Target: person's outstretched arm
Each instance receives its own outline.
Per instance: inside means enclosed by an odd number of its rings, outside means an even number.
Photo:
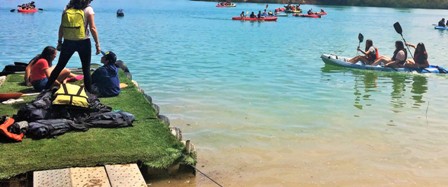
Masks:
[[[101,50],[99,41],[98,34],[94,20],[94,14],[92,14],[88,16],[88,20],[90,31],[95,42],[96,51],[96,55],[98,55],[99,54]]]

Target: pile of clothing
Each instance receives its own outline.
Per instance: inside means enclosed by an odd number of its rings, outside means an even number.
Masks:
[[[35,139],[50,138],[61,135],[69,131],[86,131],[90,128],[96,127],[103,128],[109,128],[130,127],[135,119],[134,115],[127,112],[119,111],[112,111],[112,108],[101,103],[97,97],[86,93],[83,87],[71,84],[63,84],[59,89],[45,90],[40,93],[33,101],[20,108],[17,114],[12,117],[8,117],[4,116],[0,118],[0,139],[12,141],[21,141],[24,136]]]

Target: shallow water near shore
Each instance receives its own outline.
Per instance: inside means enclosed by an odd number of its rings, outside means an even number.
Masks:
[[[355,56],[359,32],[367,39],[372,39],[382,55],[392,55],[395,40],[402,40],[392,26],[396,21],[400,21],[405,39],[412,43],[424,42],[428,51],[430,63],[448,67],[446,57],[448,32],[435,30],[432,25],[448,14],[446,10],[401,9],[302,5],[303,10],[324,8],[329,14],[320,19],[280,17],[277,22],[248,22],[232,21],[231,16],[237,16],[243,11],[256,11],[265,9],[265,4],[253,4],[237,3],[237,8],[216,8],[214,2],[176,1],[141,1],[138,6],[126,5],[124,18],[115,18],[115,12],[121,5],[97,6],[94,0],[95,17],[103,50],[112,50],[127,64],[134,78],[161,108],[161,113],[169,117],[172,125],[182,129],[184,139],[192,140],[199,155],[197,168],[225,186],[448,186],[448,149],[446,149],[448,128],[446,124],[448,76],[440,75],[422,75],[351,70],[325,65],[319,56],[324,53],[331,53],[343,56]],[[47,45],[56,45],[61,10],[56,8],[33,14],[10,13],[9,8],[0,6],[0,16],[3,27],[0,31],[0,66],[17,61],[27,61],[42,50]],[[212,182],[198,173],[196,178],[169,179],[151,182],[153,186],[215,186]],[[75,54],[68,66],[77,67],[82,66]],[[100,63],[100,56],[92,56],[92,62]],[[269,4],[269,9],[279,8],[280,4]]]

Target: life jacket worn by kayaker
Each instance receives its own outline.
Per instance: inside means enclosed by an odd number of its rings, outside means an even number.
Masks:
[[[407,57],[407,51],[405,49],[402,49],[394,51],[393,57],[391,59],[392,61],[396,61],[396,57],[400,51],[403,51],[405,55],[404,60],[397,61],[398,64],[404,65],[406,61]]]
[[[13,125],[15,120],[12,118],[6,117],[5,121],[0,125],[0,134],[2,134],[8,138],[17,141],[22,141],[24,134],[23,133],[19,134],[15,134],[13,133],[8,131],[8,128]]]
[[[83,86],[80,86],[72,84],[62,84],[60,88],[54,93],[55,98],[52,103],[54,105],[65,105],[79,107],[85,108],[89,108],[88,96],[87,95],[85,91]]]
[[[86,36],[86,32],[84,18],[84,12],[85,11],[78,9],[71,8],[66,10],[63,14],[61,23],[63,34],[64,39],[71,40],[81,40],[85,38]]]
[[[370,46],[374,48],[374,53],[370,53],[366,56],[368,60],[372,62],[376,60],[376,58],[377,60],[379,56],[378,49],[376,47],[372,46]]]
[[[379,53],[378,48],[375,47],[375,52],[376,58],[374,59],[379,59]]]

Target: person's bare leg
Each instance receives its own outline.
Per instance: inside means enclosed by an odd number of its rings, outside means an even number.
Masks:
[[[66,68],[64,68],[59,75],[57,79],[58,81],[62,83],[66,83],[66,80],[70,75],[71,74],[70,70],[69,70]]]
[[[362,56],[356,56],[352,58],[347,61],[351,63],[355,63],[360,60],[358,59]]]

